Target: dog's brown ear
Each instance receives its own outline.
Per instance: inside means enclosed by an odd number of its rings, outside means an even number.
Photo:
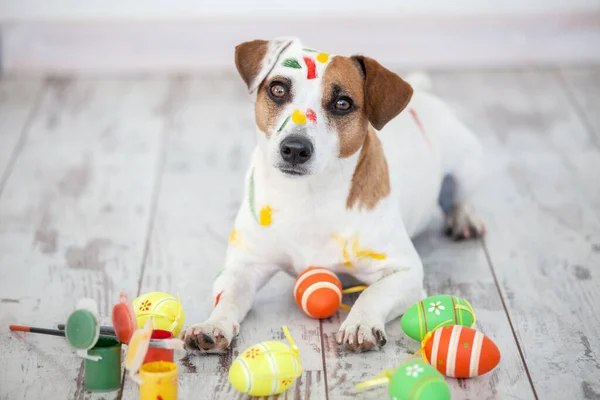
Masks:
[[[391,120],[399,114],[407,105],[412,97],[413,91],[411,86],[396,74],[390,71],[371,58],[360,56],[353,56],[352,59],[356,60],[360,66],[364,75],[365,83],[365,105],[367,117],[374,128],[380,130]]]
[[[245,42],[235,47],[235,65],[240,75],[249,88],[259,73],[268,48],[269,42],[265,40],[255,40],[253,41]]]
[[[282,38],[271,41],[261,40],[255,40],[242,43],[235,47],[235,65],[240,75],[248,87],[249,93],[254,92],[266,77],[275,65],[281,53],[293,43],[296,39],[292,38]]]

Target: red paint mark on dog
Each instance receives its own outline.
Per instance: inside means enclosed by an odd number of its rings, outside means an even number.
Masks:
[[[217,306],[219,302],[224,291],[222,291],[218,293],[215,300],[215,307]]]
[[[312,122],[315,123],[317,122],[317,117],[315,111],[311,109],[307,109],[306,114],[307,119]]]
[[[409,111],[411,114],[416,124],[419,128],[425,140],[430,148],[432,147],[430,140],[424,129],[424,128],[415,110],[411,108]]]
[[[317,75],[316,74],[316,66],[314,60],[308,57],[303,57],[304,60],[307,66],[308,71],[307,74],[307,79],[315,79]]]

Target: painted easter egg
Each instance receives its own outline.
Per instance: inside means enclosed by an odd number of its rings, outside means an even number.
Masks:
[[[342,286],[340,281],[334,273],[327,269],[319,267],[311,267],[302,273],[297,277],[294,289],[295,299],[298,305],[308,316],[318,319],[322,319],[330,317],[337,311],[341,303],[342,297]]]
[[[128,297],[124,292],[120,294],[119,302],[113,306],[112,316],[113,328],[118,339],[123,343],[127,344],[137,327],[136,316]]]
[[[133,301],[133,308],[136,316],[138,328],[142,328],[147,320],[153,319],[153,329],[165,330],[172,332],[174,336],[178,336],[184,324],[184,312],[178,299],[166,293],[160,292],[152,292],[140,296]]]
[[[403,315],[401,321],[401,326],[404,332],[410,337],[421,342],[428,333],[441,326],[452,325],[460,325],[469,327],[473,326],[475,319],[474,311],[468,301],[454,296],[444,295],[435,295],[427,298],[411,306]]]
[[[443,375],[430,365],[419,360],[420,361],[411,361],[399,367],[392,376],[388,387],[390,399],[395,400],[450,400],[451,397],[449,388]]]
[[[441,327],[435,330],[431,336],[424,344],[424,351],[427,361],[445,376],[459,378],[467,378],[482,375],[492,370],[499,364],[501,356],[498,348],[493,341],[475,329],[458,325]]]
[[[229,371],[229,379],[232,386],[241,392],[253,396],[268,396],[282,393],[292,385],[296,378],[300,376],[302,372],[301,360],[297,352],[284,343],[277,341],[266,341],[251,347],[238,356],[233,362]]]

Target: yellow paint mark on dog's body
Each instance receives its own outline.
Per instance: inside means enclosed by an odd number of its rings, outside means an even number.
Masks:
[[[337,234],[332,234],[331,237],[335,240],[341,245],[342,249],[342,254],[343,264],[344,266],[349,268],[353,268],[353,266],[348,253],[347,246],[347,240],[341,236]]]
[[[259,224],[262,226],[270,226],[272,223],[272,209],[270,206],[266,206],[262,208],[261,207],[259,218]]]
[[[385,254],[381,253],[377,253],[372,250],[368,249],[360,249],[359,246],[358,242],[354,241],[352,245],[353,252],[358,258],[362,258],[366,257],[378,260],[384,260],[387,258]]]
[[[348,268],[354,268],[354,264],[366,258],[369,258],[375,260],[384,260],[387,258],[386,254],[376,252],[370,249],[365,249],[361,248],[358,239],[358,234],[354,234],[353,240],[349,240],[338,234],[333,234],[330,236],[342,246],[342,255],[343,265]]]
[[[233,247],[242,248],[249,252],[253,252],[252,251],[250,247],[242,237],[242,236],[239,231],[235,228],[234,228],[231,233],[229,238],[229,242]]]

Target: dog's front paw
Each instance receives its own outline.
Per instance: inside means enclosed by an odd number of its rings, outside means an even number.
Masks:
[[[455,240],[462,240],[481,237],[485,235],[486,231],[485,225],[479,219],[466,209],[462,204],[454,207],[446,217],[446,235],[449,236]]]
[[[180,334],[180,337],[184,342],[186,349],[193,350],[198,350],[202,352],[215,353],[221,352],[228,348],[232,341],[239,331],[239,324],[235,323],[212,323],[209,321],[204,323],[192,325]]]
[[[364,324],[349,324],[343,323],[336,336],[336,340],[339,345],[343,345],[345,350],[359,353],[362,352],[372,350],[377,350],[388,342],[383,326],[376,326],[368,323]]]

